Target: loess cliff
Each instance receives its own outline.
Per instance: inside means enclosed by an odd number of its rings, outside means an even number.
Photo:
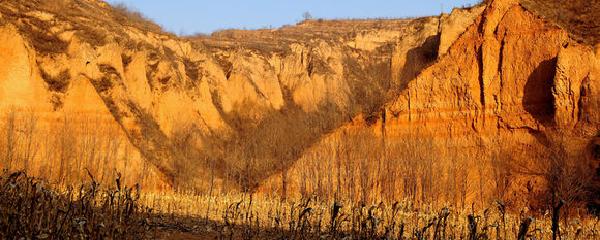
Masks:
[[[411,19],[369,20],[306,20],[294,26],[259,30],[225,30],[208,36],[178,37],[163,31],[137,14],[94,0],[8,0],[0,2],[0,108],[9,115],[1,121],[5,127],[18,119],[22,143],[16,148],[25,153],[10,158],[25,160],[39,175],[62,180],[72,175],[85,176],[85,170],[104,177],[122,171],[129,183],[140,182],[149,188],[166,189],[190,187],[205,190],[216,185],[223,191],[244,190],[291,195],[312,193],[333,197],[342,194],[355,199],[372,200],[401,195],[426,200],[436,198],[465,203],[481,200],[483,195],[495,197],[489,186],[499,187],[493,182],[495,153],[499,144],[514,149],[514,160],[534,170],[542,157],[518,149],[545,147],[558,136],[568,140],[570,151],[582,154],[589,169],[597,169],[600,131],[600,47],[596,22],[592,12],[570,20],[562,18],[573,11],[569,8],[559,9],[544,1],[495,0],[440,16]],[[524,174],[515,177],[510,192],[539,191],[528,186],[539,179]],[[452,195],[453,190],[434,185],[460,187],[459,195]],[[12,146],[11,138],[5,136],[3,146]],[[40,147],[36,154],[30,154],[32,144]],[[427,171],[439,168],[440,175]]]
[[[0,4],[3,38],[2,65],[3,108],[21,112],[31,111],[41,115],[39,134],[68,125],[84,124],[106,126],[127,140],[116,148],[129,147],[162,176],[165,183],[172,186],[206,176],[207,168],[216,169],[216,177],[244,188],[255,188],[262,179],[289,166],[304,150],[360,113],[370,114],[379,110],[387,100],[389,90],[402,85],[433,61],[437,55],[439,17],[403,20],[307,21],[298,25],[275,30],[219,32],[210,37],[180,38],[161,31],[159,27],[126,10],[114,8],[101,1],[58,1],[5,1]],[[81,152],[90,152],[83,145]]]

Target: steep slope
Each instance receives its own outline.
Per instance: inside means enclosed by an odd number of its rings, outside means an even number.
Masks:
[[[600,23],[598,20],[600,16],[597,10],[600,6],[600,1],[596,0],[548,0],[544,1],[540,0],[521,0],[522,5],[529,10],[559,26],[569,32],[571,37],[575,40],[585,43],[589,45],[594,45],[600,42]]]
[[[406,91],[388,105],[389,116],[386,127],[388,136],[404,132],[409,128],[424,128],[451,139],[468,139],[460,144],[468,148],[483,148],[492,153],[497,146],[494,139],[501,137],[504,145],[508,147],[514,166],[515,175],[511,187],[515,200],[522,194],[543,191],[546,185],[540,176],[547,174],[547,161],[543,155],[535,155],[537,146],[551,147],[553,139],[563,139],[572,159],[577,159],[579,166],[584,166],[587,172],[577,178],[584,179],[600,167],[598,159],[591,156],[589,147],[595,144],[593,139],[600,134],[600,119],[597,112],[600,101],[598,89],[600,69],[598,46],[582,44],[570,37],[579,33],[567,31],[555,25],[552,18],[530,12],[517,1],[491,1],[483,14],[452,46],[447,54],[411,82]],[[472,182],[484,177],[491,188],[497,179],[493,170],[469,174]],[[486,187],[472,187],[471,192],[485,191]],[[493,164],[483,158],[478,164],[488,165]]]
[[[205,180],[194,183],[194,179],[207,179],[209,174],[214,174],[226,184],[233,184],[246,188],[254,188],[263,179],[288,167],[309,147],[323,136],[360,114],[369,120],[393,94],[388,94],[390,89],[399,90],[437,57],[439,19],[435,17],[399,20],[312,21],[276,30],[220,32],[208,38],[181,39],[166,33],[132,13],[113,8],[101,1],[85,0],[26,1],[2,1],[0,10],[5,37],[17,38],[15,53],[26,57],[19,64],[2,66],[8,79],[15,80],[10,74],[21,74],[17,82],[29,82],[37,87],[21,87],[20,96],[33,96],[6,103],[6,108],[24,109],[45,106],[36,112],[58,116],[85,112],[113,118],[129,141],[164,177],[165,182],[175,186],[185,182],[201,188]],[[104,105],[82,106],[82,98]],[[3,59],[13,59],[9,53]]]
[[[139,180],[150,189],[164,189],[164,180],[159,172],[148,168],[145,160],[129,140],[90,81],[80,73],[87,69],[91,58],[96,57],[94,52],[88,47],[77,49],[81,41],[75,41],[70,46],[64,39],[72,39],[77,32],[65,28],[75,28],[58,21],[57,15],[35,10],[24,10],[28,7],[34,9],[47,6],[48,2],[18,1],[6,1],[0,4],[2,8],[1,27],[2,37],[0,59],[3,63],[0,69],[2,121],[3,132],[2,147],[2,168],[25,169],[53,181],[77,181],[87,176],[84,168],[90,170],[99,181],[112,181],[116,172],[127,172],[124,179],[129,185]],[[50,6],[54,9],[59,10],[58,6]],[[16,25],[9,22],[18,21]]]
[[[577,178],[585,179],[600,169],[600,159],[592,152],[598,147],[596,138],[600,133],[599,103],[600,45],[591,46],[570,37],[579,32],[568,32],[554,23],[552,16],[538,15],[516,1],[498,0],[488,2],[480,15],[459,34],[451,27],[449,32],[441,32],[441,39],[455,39],[442,44],[439,59],[407,84],[395,99],[389,102],[371,127],[359,120],[330,135],[310,150],[286,173],[268,180],[262,187],[264,192],[280,191],[284,187],[292,192],[311,193],[327,197],[347,197],[360,200],[396,199],[401,196],[428,203],[484,204],[488,200],[496,198],[504,199],[518,205],[540,200],[523,198],[544,191],[546,184],[543,177],[548,166],[546,153],[557,138],[565,144],[570,157],[586,170]],[[589,187],[599,184],[588,181]],[[459,21],[455,28],[463,28]],[[471,14],[473,10],[458,14]]]
[[[597,47],[579,44],[569,38],[566,32],[527,11],[515,1],[494,1],[487,8],[483,16],[454,43],[447,56],[442,58],[433,66],[427,69],[409,84],[407,91],[389,105],[389,111],[399,122],[422,122],[433,121],[427,128],[436,128],[438,124],[449,134],[467,131],[495,134],[502,129],[517,131],[521,129],[534,132],[561,129],[577,132],[583,136],[592,136],[597,133],[600,120],[593,106],[597,106],[598,100],[596,89],[598,72]]]

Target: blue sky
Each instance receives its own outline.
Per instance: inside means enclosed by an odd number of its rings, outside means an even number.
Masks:
[[[286,24],[293,24],[302,19],[303,12],[310,12],[314,18],[347,18],[406,17],[436,15],[442,11],[449,12],[453,7],[473,4],[479,0],[108,0],[109,3],[123,3],[131,8],[141,12],[146,16],[152,19],[169,31],[180,34],[210,33],[216,30],[231,28],[248,29],[271,27],[279,27]]]

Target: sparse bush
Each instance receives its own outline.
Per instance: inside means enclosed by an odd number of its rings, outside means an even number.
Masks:
[[[18,25],[18,26],[23,34],[27,36],[33,46],[40,54],[44,55],[60,53],[64,53],[67,50],[69,43],[62,40],[57,36],[47,31],[53,27],[48,21],[44,21],[34,18],[30,18],[25,20],[24,24]]]
[[[129,65],[133,60],[132,56],[128,55],[124,53],[122,53],[121,56],[122,64],[124,68],[127,68]]]
[[[515,239],[519,237],[520,217],[509,211],[501,200],[496,208],[467,210],[458,204],[435,204],[435,199],[448,199],[436,188],[440,186],[465,194],[460,186],[469,178],[459,179],[465,166],[457,164],[456,171],[443,172],[444,166],[430,163],[444,152],[438,151],[434,138],[424,136],[406,135],[403,142],[372,141],[371,132],[360,132],[345,136],[340,145],[328,148],[342,158],[338,165],[337,160],[328,165],[318,162],[305,170],[306,193],[303,198],[292,196],[282,199],[249,193],[241,196],[237,194],[213,193],[216,171],[221,167],[193,152],[183,153],[183,161],[176,164],[177,174],[185,176],[200,159],[211,171],[204,176],[211,179],[210,190],[183,195],[161,194],[142,194],[137,202],[137,189],[124,188],[125,176],[117,175],[116,185],[111,179],[114,172],[111,168],[121,142],[113,133],[99,133],[95,136],[84,127],[78,128],[91,137],[84,141],[76,136],[72,120],[63,119],[59,130],[47,142],[39,141],[50,148],[38,155],[43,158],[57,158],[64,164],[57,164],[54,172],[49,173],[49,179],[63,179],[56,187],[43,189],[56,195],[47,204],[36,187],[42,182],[19,173],[15,179],[5,175],[0,177],[0,195],[10,194],[0,201],[0,209],[17,222],[0,221],[0,233],[29,237],[70,238],[105,236],[109,238],[142,238],[157,226],[164,231],[182,231],[203,236],[250,239],[278,238],[283,239],[372,239],[376,238],[399,239],[466,239],[470,236],[476,239]],[[596,219],[584,216],[577,222],[561,220],[559,228],[556,220],[531,212],[535,220],[521,231],[522,236],[546,239],[551,238],[553,229],[561,229],[561,236],[567,238],[596,239],[599,232],[595,223]],[[13,116],[13,126],[6,125],[3,134],[13,132],[20,135],[14,140],[2,140],[15,143],[13,166],[18,168],[22,166],[28,141],[27,129],[35,129],[35,117],[30,124],[15,112]],[[194,126],[183,126],[173,133],[175,148],[186,148],[194,138]],[[79,181],[92,174],[79,174],[86,167],[100,177],[78,189],[61,187]],[[413,175],[416,183],[411,194],[402,195],[402,185]],[[93,193],[100,183],[110,183],[108,188]],[[40,203],[37,208],[29,207],[32,199]],[[39,216],[49,216],[60,220],[51,222]],[[7,145],[2,144],[2,156],[6,156]],[[242,162],[240,171],[245,167],[260,168],[260,165],[246,166]],[[313,157],[319,161],[324,155],[315,153]],[[25,202],[22,207],[15,207],[14,202]],[[152,215],[145,206],[156,210]],[[391,181],[387,174],[393,178],[398,178],[397,182]],[[12,208],[17,209],[18,214],[7,210]],[[135,210],[129,215],[132,204]],[[448,181],[449,176],[458,180]],[[262,139],[270,143],[274,139]],[[395,203],[396,198],[405,199]],[[461,159],[458,154],[453,160]]]
[[[200,79],[201,81],[201,75],[199,65],[197,62],[192,61],[188,59],[184,59],[183,61],[186,74],[189,79],[193,82],[198,82]]]
[[[162,28],[151,20],[138,11],[134,10],[129,7],[124,3],[117,3],[112,5],[114,12],[116,20],[122,24],[127,25],[141,29],[149,31],[161,33],[164,32]]]
[[[42,79],[47,83],[48,87],[49,90],[53,92],[65,93],[67,90],[70,83],[71,76],[69,70],[67,69],[60,72],[57,76],[53,76],[48,73],[41,68],[39,68]]]
[[[113,88],[113,86],[121,77],[120,75],[115,68],[109,65],[108,65],[102,64],[104,65],[99,65],[99,69],[103,74],[103,76],[98,80],[93,81],[94,85],[98,92],[103,93],[108,91]]]

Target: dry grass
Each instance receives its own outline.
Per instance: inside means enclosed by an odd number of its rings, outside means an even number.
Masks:
[[[47,32],[52,26],[48,22],[33,18],[29,18],[24,20],[23,19],[23,24],[18,25],[22,33],[30,40],[32,45],[38,52],[40,54],[44,55],[56,53],[62,53],[66,51],[68,47],[68,43],[62,40],[54,34]]]
[[[146,190],[156,190],[164,186],[159,174],[151,168],[150,163],[141,160],[132,147],[126,141],[125,136],[120,134],[121,129],[113,121],[113,117],[82,113],[68,113],[54,120],[49,124],[44,116],[31,110],[14,108],[0,116],[0,167],[13,171],[24,170],[30,175],[42,178],[55,184],[64,185],[71,183],[78,183],[83,179],[87,178],[87,169],[103,184],[109,184],[117,172],[123,173],[122,182],[129,185],[140,183]]]
[[[160,33],[164,33],[164,30],[158,25],[138,11],[132,9],[123,3],[117,3],[112,6],[113,13],[116,21],[124,24],[125,25],[133,27],[147,31]]]
[[[69,0],[44,0],[42,1],[36,0],[37,4],[33,6],[22,4],[28,7],[34,7],[56,14],[65,20],[83,18],[91,21],[81,25],[77,24],[78,27],[82,27],[87,24],[92,23],[96,24],[88,26],[95,30],[89,32],[93,32],[100,28],[112,30],[117,26],[122,27],[124,26],[137,28],[144,31],[159,33],[165,33],[161,27],[136,10],[132,9],[123,3],[118,3],[108,7],[104,7],[93,1]],[[97,24],[104,24],[100,27]],[[89,29],[80,29],[83,30],[91,30]]]
[[[194,82],[198,82],[202,77],[200,71],[201,70],[198,62],[195,62],[188,59],[184,59],[183,62],[186,75],[190,80]]]
[[[0,5],[0,12],[3,16],[2,23],[9,23],[17,27],[40,55],[64,54],[71,42],[61,34],[72,31],[81,40],[93,46],[101,46],[111,41],[123,43],[130,41],[127,32],[133,28],[143,32],[152,33],[174,37],[175,35],[165,31],[158,25],[137,11],[133,10],[122,4],[111,6],[100,1],[66,0],[30,0],[26,1],[3,1]],[[35,12],[45,14],[48,18],[36,17]]]
[[[600,42],[600,1],[596,0],[521,0],[522,4],[529,10],[541,16],[546,19],[555,23],[569,32],[574,39],[593,45]]]
[[[46,83],[48,90],[52,93],[50,101],[52,104],[55,111],[63,107],[64,103],[63,102],[63,98],[69,87],[70,83],[71,77],[70,73],[68,69],[61,71],[55,77],[47,72],[40,66],[39,68],[40,74],[42,78]]]

